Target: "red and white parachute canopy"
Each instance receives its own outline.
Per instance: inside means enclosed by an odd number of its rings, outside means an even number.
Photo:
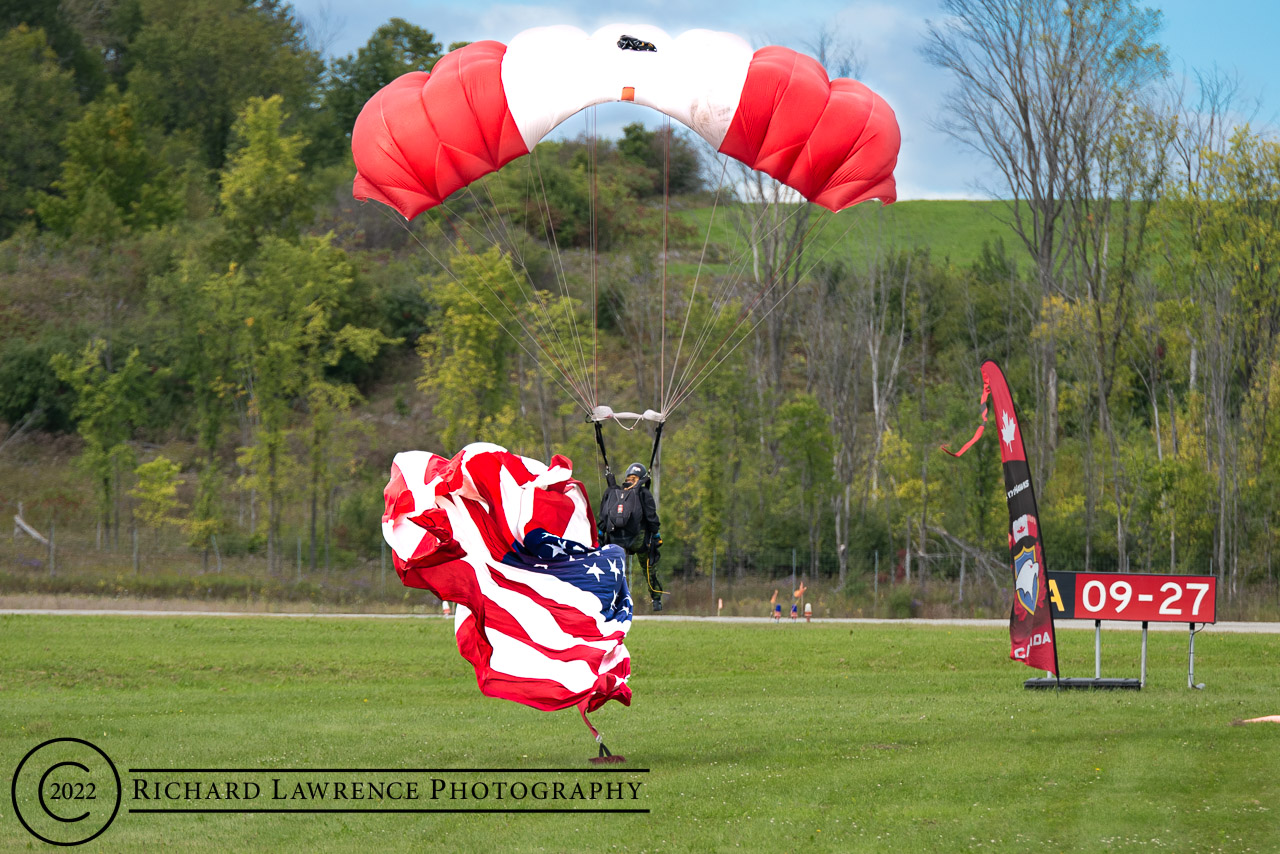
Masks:
[[[445,55],[431,72],[409,72],[382,89],[365,105],[353,128],[352,145],[357,171],[352,194],[358,199],[383,202],[410,219],[445,200],[449,195],[528,152],[557,125],[586,107],[606,102],[629,101],[657,109],[691,128],[721,153],[774,177],[810,201],[835,212],[873,197],[887,203],[896,200],[894,173],[901,137],[892,108],[863,84],[843,77],[831,81],[817,60],[775,45],[755,51],[735,34],[693,29],[675,38],[650,25],[610,25],[590,34],[569,26],[540,27],[519,33],[508,46],[491,40],[473,43]],[[654,49],[625,49],[618,44],[624,35],[641,40]]]

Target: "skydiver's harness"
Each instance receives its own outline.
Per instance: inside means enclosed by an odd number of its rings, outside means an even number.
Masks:
[[[629,412],[615,412],[608,406],[596,406],[589,417],[594,426],[596,440],[603,461],[606,479],[610,479],[611,471],[601,425],[606,420],[615,420],[623,429],[632,430],[641,420],[654,421],[656,425],[649,466],[649,478],[651,479],[659,462],[659,449],[666,415],[652,410],[647,410],[641,414]],[[649,551],[644,560],[646,580],[650,590],[655,590],[660,594],[667,592],[653,586],[650,571],[656,546],[650,538]],[[627,427],[620,419],[632,419],[631,427]]]

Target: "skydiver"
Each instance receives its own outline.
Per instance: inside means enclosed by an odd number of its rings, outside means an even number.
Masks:
[[[640,564],[645,570],[653,611],[662,611],[662,589],[656,573],[662,539],[659,531],[660,523],[655,500],[649,489],[649,476],[646,467],[638,461],[626,468],[623,485],[619,488],[612,473],[606,470],[607,487],[601,503],[598,530],[601,544],[618,544],[629,554],[637,555]]]

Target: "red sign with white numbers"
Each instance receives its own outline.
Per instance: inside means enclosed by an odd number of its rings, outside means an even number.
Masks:
[[[1216,623],[1216,577],[1119,573],[1078,573],[1049,571],[1050,598],[1056,618],[1189,623]]]

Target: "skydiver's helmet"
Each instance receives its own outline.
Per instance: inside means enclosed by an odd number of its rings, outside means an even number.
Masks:
[[[624,481],[634,475],[640,485],[647,485],[648,477],[648,472],[645,466],[639,462],[635,462],[626,469],[624,476]]]

